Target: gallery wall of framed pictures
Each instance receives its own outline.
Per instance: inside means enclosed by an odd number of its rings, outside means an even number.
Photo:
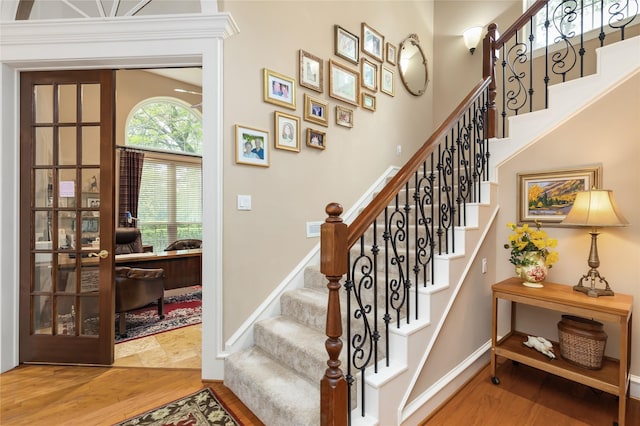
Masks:
[[[343,128],[345,132],[354,127],[354,115],[359,107],[368,112],[377,112],[377,92],[390,97],[395,97],[395,78],[397,62],[397,45],[386,40],[384,34],[368,23],[363,21],[356,32],[337,24],[333,28],[333,58],[322,58],[304,49],[299,49],[297,53],[297,78],[265,67],[262,74],[263,101],[285,109],[273,111],[273,133],[268,130],[239,124],[235,124],[235,140],[236,164],[269,167],[271,163],[271,134],[273,134],[273,149],[296,153],[300,153],[303,139],[306,147],[316,150],[327,150],[328,131]],[[308,91],[303,93],[301,116],[297,115],[297,89]],[[310,123],[308,128],[302,129],[303,123]],[[319,130],[317,125],[330,129]]]

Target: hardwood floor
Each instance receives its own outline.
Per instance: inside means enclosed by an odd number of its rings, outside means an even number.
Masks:
[[[0,376],[0,425],[36,425],[95,426],[111,425],[194,392],[206,386],[212,387],[244,425],[263,425],[221,382],[202,382],[200,370],[195,368],[184,369],[112,367],[88,367],[23,365]],[[488,426],[539,426],[612,425],[617,416],[617,401],[615,397],[523,365],[515,365],[509,361],[500,366],[498,372],[501,384],[496,386],[491,383],[487,366],[434,414],[422,423],[427,426]],[[627,412],[627,426],[640,425],[640,400],[629,400]]]
[[[616,397],[524,365],[503,360],[496,372],[501,384],[495,386],[490,379],[490,371],[488,365],[466,384],[463,388],[421,425],[425,426],[483,426],[487,425],[522,426],[580,426],[610,426],[617,419],[618,405]],[[640,399],[629,399],[627,403],[626,426],[640,425]]]

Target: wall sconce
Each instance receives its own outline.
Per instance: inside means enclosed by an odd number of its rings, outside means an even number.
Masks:
[[[577,193],[573,206],[562,223],[566,225],[573,225],[591,227],[591,245],[588,263],[590,270],[580,278],[577,285],[573,287],[575,291],[580,291],[592,297],[607,296],[613,296],[614,294],[605,278],[600,276],[598,269],[600,265],[597,248],[598,227],[626,226],[628,222],[619,211],[613,197],[612,190],[591,190]],[[604,289],[595,287],[596,278],[606,285]],[[584,281],[590,282],[590,287],[583,286]]]
[[[465,45],[473,55],[474,52],[481,38],[482,32],[482,26],[476,26],[468,29],[463,32],[463,36]]]

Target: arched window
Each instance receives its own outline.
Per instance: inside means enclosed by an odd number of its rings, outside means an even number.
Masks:
[[[172,242],[179,239],[202,239],[202,183],[201,172],[202,130],[200,113],[181,100],[163,97],[147,99],[134,107],[127,120],[125,145],[145,150],[145,154],[138,206],[138,220],[137,225],[141,230],[144,245],[152,245],[155,252],[160,252]]]

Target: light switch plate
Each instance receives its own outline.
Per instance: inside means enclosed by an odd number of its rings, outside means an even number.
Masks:
[[[252,206],[252,200],[251,195],[237,195],[237,209],[240,210],[251,210]]]

